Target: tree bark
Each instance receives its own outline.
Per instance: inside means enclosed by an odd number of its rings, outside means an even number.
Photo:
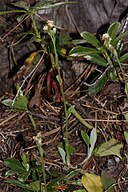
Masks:
[[[67,4],[67,5],[55,8],[54,9],[51,13],[51,19],[52,17],[55,22],[57,26],[58,25],[65,28],[69,33],[76,33],[84,31],[88,31],[92,33],[96,33],[99,28],[103,25],[112,23],[113,22],[118,21],[120,16],[125,10],[127,8],[128,4],[127,0],[71,0],[75,3],[73,4]]]

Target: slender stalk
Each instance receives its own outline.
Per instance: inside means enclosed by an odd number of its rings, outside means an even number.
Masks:
[[[121,71],[123,78],[124,83],[126,84],[127,82],[124,71],[119,60],[118,56],[116,55],[115,54],[116,59]]]
[[[30,13],[30,16],[34,30],[37,37],[41,39],[40,36],[39,32],[37,28],[37,26],[35,20],[35,13],[33,9]]]
[[[66,152],[66,161],[67,165],[70,165],[70,161],[69,146],[69,141],[68,137],[69,139],[68,126],[68,114],[67,109],[66,100],[63,88],[62,81],[61,77],[59,64],[57,51],[56,48],[56,43],[55,45],[56,40],[54,35],[52,36],[51,37],[54,49],[55,57],[55,65],[58,72],[58,75],[61,80],[60,87],[63,100],[64,104],[64,108],[66,121],[66,125],[65,138],[64,137]]]

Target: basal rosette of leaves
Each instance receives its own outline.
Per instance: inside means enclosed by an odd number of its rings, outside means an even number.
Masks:
[[[120,68],[121,74],[122,77],[119,80],[125,84],[125,92],[128,97],[127,90],[128,90],[127,81],[123,70],[122,63],[128,61],[128,53],[123,53],[123,45],[122,40],[127,34],[128,36],[128,31],[121,33],[120,30],[121,24],[118,22],[114,22],[116,23],[111,24],[106,33],[101,36],[100,40],[90,33],[85,31],[80,34],[81,36],[85,41],[85,43],[89,44],[91,46],[77,46],[71,49],[69,53],[70,57],[82,57],[86,59],[84,60],[88,60],[93,64],[97,64],[97,66],[101,66],[103,70],[102,70],[100,74],[97,78],[94,83],[90,84],[84,83],[88,86],[89,94],[95,95],[97,93],[101,90],[107,81],[109,79],[113,81],[117,78],[118,74],[118,70],[116,69]]]

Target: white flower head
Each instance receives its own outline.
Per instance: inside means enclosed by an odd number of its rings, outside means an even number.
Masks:
[[[40,131],[39,134],[38,132],[36,136],[33,136],[33,138],[35,141],[36,142],[40,145],[42,144],[42,136]]]
[[[108,33],[106,33],[102,35],[102,40],[105,41],[111,41],[111,39]]]
[[[106,33],[102,35],[102,40],[104,41],[104,45],[109,49],[111,50],[112,49],[111,40],[112,40],[108,33]]]
[[[52,20],[48,20],[47,23],[48,26],[52,28],[54,26],[54,22]]]

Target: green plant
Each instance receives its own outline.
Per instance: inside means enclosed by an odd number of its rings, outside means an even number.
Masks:
[[[96,128],[95,128],[91,131],[90,136],[90,138],[88,135],[85,131],[81,131],[81,135],[83,140],[87,146],[87,156],[83,162],[81,164],[85,166],[89,164],[88,163],[89,159],[93,156],[99,157],[103,157],[111,155],[115,155],[119,157],[120,158],[122,158],[120,154],[120,151],[123,146],[123,145],[113,138],[112,138],[108,141],[96,146],[97,136]],[[93,173],[88,173],[87,171],[83,170],[82,173],[82,179],[81,181],[83,185],[88,192],[102,192],[103,190],[103,188],[108,189],[110,188],[110,192],[114,190],[112,185],[115,183],[115,180],[105,172],[100,176],[97,175]]]
[[[17,87],[17,93],[13,100],[13,101],[8,99],[2,101],[2,103],[11,107],[15,109],[19,105],[18,109],[26,111],[29,115],[29,116],[36,131],[36,126],[33,118],[28,107],[28,106],[39,105],[40,101],[40,96],[42,89],[42,85],[45,77],[46,79],[46,90],[48,99],[59,103],[62,102],[64,103],[65,116],[66,122],[66,129],[64,135],[64,143],[66,151],[66,164],[70,165],[69,143],[68,140],[68,119],[71,113],[76,116],[77,119],[89,128],[94,128],[90,124],[83,120],[81,116],[77,113],[73,106],[70,105],[66,100],[64,92],[64,82],[62,70],[61,70],[59,65],[58,54],[62,54],[63,44],[68,44],[71,38],[66,38],[66,42],[62,40],[63,37],[60,32],[57,31],[57,27],[54,25],[53,21],[44,21],[43,34],[39,31],[35,21],[35,17],[38,16],[37,10],[41,9],[45,9],[56,6],[65,4],[68,2],[52,3],[48,2],[42,3],[38,3],[32,7],[27,6],[27,5],[24,1],[20,1],[12,4],[21,10],[17,10],[6,12],[1,12],[1,14],[19,12],[23,13],[18,20],[21,23],[29,18],[31,21],[32,27],[31,31],[24,32],[23,34],[30,35],[30,41],[38,43],[40,45],[40,49],[32,53],[25,61],[23,65],[17,73],[16,78],[18,82]],[[35,90],[35,95],[30,100],[28,92],[33,77],[35,73],[43,59],[47,58],[49,56],[50,62],[47,73],[46,73],[40,77],[37,87]],[[28,84],[25,90],[23,92],[22,90],[24,86],[28,80]],[[38,55],[41,54],[41,58],[36,65]],[[21,106],[21,102],[27,99],[25,105]],[[22,93],[26,96],[20,96],[21,91]],[[59,34],[62,38],[60,40]]]
[[[91,131],[90,138],[89,137],[87,133],[83,131],[81,131],[81,134],[82,138],[86,144],[87,146],[87,157],[84,161],[83,163],[85,163],[85,161],[89,160],[91,156],[92,156],[96,141],[97,141],[97,137],[96,128],[95,128]]]
[[[37,51],[31,54],[25,61],[23,65],[18,72],[17,75],[18,84],[16,85],[17,89],[17,93],[14,99],[13,100],[7,99],[3,100],[2,103],[13,108],[13,109],[22,110],[27,112],[34,127],[34,130],[37,131],[36,126],[34,122],[34,120],[32,116],[29,112],[30,112],[28,106],[28,97],[30,96],[25,96],[28,91],[29,87],[27,86],[26,90],[22,91],[23,88],[27,80],[29,80],[28,85],[30,85],[33,75],[38,67],[40,63],[41,60],[45,58],[45,56],[48,56],[51,62],[49,66],[49,70],[45,76],[46,76],[47,82],[47,87],[46,85],[47,91],[48,99],[51,99],[51,89],[55,95],[53,95],[55,101],[58,102],[62,102],[63,100],[65,110],[66,120],[66,134],[65,138],[66,154],[66,164],[70,164],[69,146],[68,141],[68,123],[67,110],[66,101],[64,93],[64,89],[63,76],[60,69],[58,60],[57,45],[57,29],[54,25],[52,21],[43,21],[45,24],[43,30],[43,36],[41,33],[38,29],[36,22],[35,17],[38,16],[37,11],[40,9],[45,9],[66,4],[68,3],[66,2],[53,3],[50,1],[40,2],[33,6],[34,7],[29,7],[26,2],[22,1],[18,1],[20,2],[13,3],[11,4],[15,7],[19,9],[17,10],[10,11],[4,12],[0,12],[0,14],[17,13],[23,13],[17,19],[20,23],[20,24],[25,21],[25,20],[30,19],[32,26],[32,27],[31,31],[25,32],[23,34],[32,36],[31,37],[29,41],[38,43],[40,46],[40,50]],[[47,192],[46,180],[44,164],[43,155],[43,150],[41,144],[40,138],[38,137],[39,135],[35,138],[36,142],[40,155],[42,159],[42,170],[44,181],[44,188],[45,192]],[[35,94],[33,98],[31,99],[37,100],[37,95],[39,99],[42,88],[42,82],[44,79],[43,75],[39,80]],[[39,53],[43,53],[41,59],[33,69],[33,63],[34,65],[35,58]],[[41,187],[38,191],[42,191]],[[58,92],[56,94],[56,88]],[[24,91],[25,95],[22,95]],[[32,102],[31,100],[31,105],[33,105]],[[24,75],[26,77],[23,79]],[[23,187],[21,184],[20,182],[21,187]]]
[[[124,72],[122,64],[126,61],[128,60],[128,55],[127,53],[123,53],[122,42],[122,38],[127,35],[128,35],[128,32],[123,32],[125,33],[120,34],[120,23],[118,22],[114,22],[116,23],[111,24],[107,31],[107,33],[103,34],[100,40],[90,33],[88,32],[83,32],[82,31],[81,36],[86,42],[87,43],[91,45],[91,47],[89,46],[86,47],[82,46],[77,46],[71,49],[70,53],[68,54],[72,57],[82,57],[100,66],[104,69],[103,72],[101,70],[101,74],[97,78],[93,84],[89,84],[85,83],[89,88],[89,94],[95,94],[99,92],[105,84],[108,79],[111,79],[113,82],[117,77],[118,76],[120,81],[125,84],[125,92],[128,97],[128,93],[127,89],[128,85]],[[120,74],[119,70],[118,70],[120,67],[121,75]]]
[[[22,94],[24,93],[22,92],[21,87],[20,89],[18,83],[17,85],[18,89],[18,93],[16,97],[12,100],[13,99],[5,99],[1,101],[1,103],[11,108],[16,111],[23,111],[27,113],[30,119],[32,124],[35,131],[37,130],[35,122],[32,115],[30,114],[30,110],[28,108],[28,97]]]
[[[21,156],[21,161],[14,158],[6,158],[8,159],[4,160],[4,163],[9,169],[6,173],[5,175],[8,177],[14,178],[15,179],[10,179],[6,180],[6,182],[17,186],[18,187],[22,188],[25,191],[41,192],[42,191],[41,180],[41,166],[36,164],[36,161],[34,160],[30,161],[25,153],[24,152]]]
[[[14,110],[24,111],[28,114],[31,121],[36,132],[38,131],[32,115],[31,114],[29,107],[35,104],[37,105],[40,99],[44,78],[46,78],[46,88],[47,96],[49,100],[64,104],[65,120],[66,128],[63,134],[63,141],[58,146],[58,151],[63,162],[64,170],[65,170],[63,174],[59,173],[55,169],[53,173],[48,173],[45,168],[44,152],[42,145],[42,137],[40,132],[33,138],[36,143],[39,152],[41,165],[37,165],[37,160],[30,161],[25,152],[21,156],[21,160],[17,160],[14,158],[9,158],[5,160],[5,165],[10,169],[6,174],[7,177],[12,177],[15,179],[7,180],[8,183],[13,184],[27,191],[42,192],[42,191],[49,192],[56,192],[59,190],[69,191],[70,186],[77,185],[80,189],[84,185],[84,189],[75,190],[74,192],[84,192],[87,190],[90,192],[103,191],[103,187],[100,176],[84,170],[85,163],[93,157],[101,157],[111,155],[116,155],[121,158],[120,151],[122,144],[118,143],[113,137],[110,140],[99,145],[96,145],[98,130],[84,120],[75,109],[73,105],[69,104],[65,97],[64,90],[64,83],[63,74],[59,65],[58,55],[64,51],[63,46],[59,40],[61,33],[52,21],[47,21],[43,20],[44,24],[42,32],[39,30],[36,23],[36,16],[39,18],[36,10],[50,8],[56,6],[65,4],[68,2],[53,3],[50,1],[43,1],[43,3],[38,3],[32,7],[29,7],[23,0],[12,4],[19,9],[7,12],[1,12],[0,14],[12,13],[16,12],[22,14],[17,18],[20,24],[29,18],[32,25],[31,31],[25,31],[22,35],[28,35],[31,42],[38,43],[39,49],[30,55],[25,61],[17,74],[18,83],[16,84],[17,90],[16,96],[12,99],[3,100],[2,103],[10,107]],[[119,28],[119,23],[115,23],[109,27],[108,33],[103,36],[101,42],[88,32],[84,32],[81,34],[83,38],[95,48],[77,47],[73,48],[70,52],[70,56],[81,56],[106,68],[104,72],[96,81],[93,85],[89,85],[89,93],[97,93],[104,85],[109,75],[111,79],[115,79],[115,73],[118,67],[120,67],[122,74],[122,79],[125,83],[127,93],[127,84],[121,64],[123,62],[128,58],[127,54],[122,56],[119,50],[116,49],[119,42],[127,33],[117,36]],[[91,130],[90,138],[87,133],[83,131],[81,133],[82,138],[87,147],[87,154],[85,160],[79,165],[75,167],[71,164],[70,155],[75,152],[75,148],[70,145],[69,142],[68,121],[71,114],[72,114],[86,127]],[[35,73],[42,61],[47,59],[48,57],[50,62],[46,73],[39,77],[33,98],[30,97],[30,86]],[[37,62],[37,57],[41,55],[39,62]],[[66,43],[69,43],[70,39],[66,38]],[[108,188],[113,183],[106,185]],[[27,81],[27,87],[24,86]],[[106,180],[104,178],[104,183],[106,184]],[[97,180],[97,183],[93,182]]]

